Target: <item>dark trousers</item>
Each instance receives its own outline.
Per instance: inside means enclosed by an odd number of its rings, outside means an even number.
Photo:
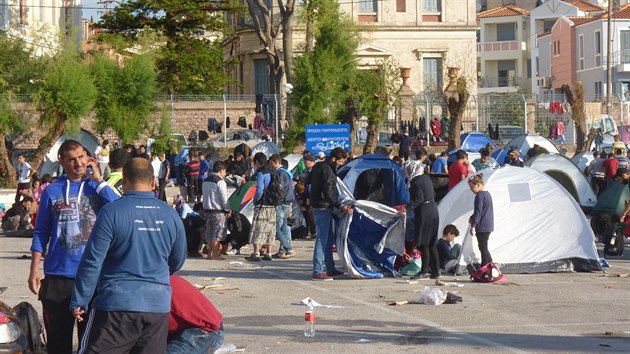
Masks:
[[[607,183],[605,179],[604,178],[600,178],[592,177],[591,181],[591,185],[596,195],[599,196],[601,193],[606,187]]]
[[[43,280],[39,293],[39,300],[42,302],[44,323],[47,335],[47,349],[49,354],[69,354],[73,353],[73,332],[75,321],[72,313],[69,308],[74,279],[70,278],[50,276],[46,276]],[[85,321],[77,323],[79,342],[85,331]]]
[[[440,274],[439,256],[436,244],[426,245],[428,244],[423,244],[418,247],[422,255],[422,260],[421,273],[431,273],[432,276],[439,276]]]
[[[165,353],[166,349],[168,332],[168,313],[125,312],[119,311],[104,311],[94,310],[90,315],[88,322],[88,327],[82,340],[86,345],[78,354],[92,353],[96,354],[113,353],[131,353],[136,354],[145,353],[149,354],[160,353]]]
[[[159,179],[158,182],[158,199],[164,201],[164,202],[168,201],[166,199],[165,187],[167,183],[167,180],[163,179]]]
[[[16,203],[20,201],[22,196],[23,195],[19,192],[22,190],[29,190],[31,186],[31,184],[27,182],[28,183],[18,183],[17,189],[16,192],[15,201]]]
[[[488,263],[493,261],[490,253],[488,249],[488,242],[490,234],[490,232],[476,232],[476,234],[478,245],[481,255],[481,266],[483,266]]]
[[[188,182],[187,189],[187,199],[188,203],[195,202],[197,197],[198,193],[197,187],[199,179],[199,175],[187,175]]]

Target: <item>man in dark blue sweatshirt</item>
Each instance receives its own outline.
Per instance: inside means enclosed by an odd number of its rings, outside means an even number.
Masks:
[[[57,180],[44,189],[42,193],[31,248],[32,256],[28,284],[31,291],[38,295],[43,307],[44,321],[48,339],[47,348],[49,353],[73,353],[73,332],[75,320],[68,310],[72,288],[78,265],[98,213],[103,204],[120,198],[115,192],[102,178],[97,163],[89,158],[83,146],[75,140],[66,140],[58,149],[58,159],[65,172]],[[41,280],[39,268],[43,253],[47,253],[43,266],[45,278]],[[82,336],[85,326],[78,323],[78,336]]]
[[[186,258],[187,249],[184,225],[173,208],[155,198],[152,192],[155,186],[152,167],[148,160],[141,158],[133,158],[123,167],[123,197],[103,207],[98,216],[78,269],[69,308],[78,321],[83,321],[83,316],[97,287],[98,291],[91,306],[95,309],[89,314],[88,327],[82,341],[82,353],[126,352],[141,353],[164,353],[166,348],[171,292],[169,276],[181,268]]]

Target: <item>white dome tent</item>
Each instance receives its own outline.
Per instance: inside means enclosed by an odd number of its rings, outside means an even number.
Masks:
[[[584,175],[577,166],[564,156],[556,154],[541,154],[525,162],[525,165],[537,170],[545,173],[550,176],[565,188],[576,200],[582,207],[593,208],[597,202],[597,198],[590,184]]]
[[[601,270],[592,230],[586,217],[573,197],[553,179],[547,175],[532,168],[507,166],[496,170],[482,170],[486,187],[493,199],[495,226],[489,241],[489,250],[495,263],[499,264],[504,273],[528,273],[570,271],[588,271]],[[455,186],[439,204],[440,232],[448,224],[454,224],[460,231],[460,237],[454,239],[456,243],[462,244],[462,253],[459,261],[458,274],[467,269],[471,272],[471,266],[479,267],[480,259],[476,238],[468,235],[468,221],[473,211],[474,195],[465,181]]]

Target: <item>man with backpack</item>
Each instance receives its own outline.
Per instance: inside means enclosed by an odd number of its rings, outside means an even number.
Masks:
[[[257,182],[255,195],[253,200],[255,208],[252,226],[250,234],[250,242],[254,248],[253,254],[245,258],[250,261],[262,261],[261,260],[271,261],[272,244],[276,235],[276,206],[282,204],[284,195],[282,185],[277,175],[273,173],[267,163],[267,159],[264,153],[260,152],[254,156],[254,162],[257,172],[255,176]],[[266,246],[266,253],[261,257],[260,250],[262,245]]]
[[[275,258],[286,259],[294,257],[295,253],[292,248],[291,237],[291,230],[288,224],[288,218],[291,217],[291,205],[294,201],[295,197],[295,192],[292,174],[282,166],[282,159],[279,154],[274,154],[269,158],[269,162],[273,171],[279,178],[284,192],[283,203],[276,206],[276,237],[281,243],[281,250],[273,257]]]
[[[333,245],[336,243],[335,234],[332,228],[335,210],[340,210],[348,214],[353,213],[353,207],[350,205],[342,205],[339,201],[339,194],[337,188],[337,181],[336,170],[345,163],[348,155],[347,151],[339,146],[331,151],[330,155],[325,162],[318,163],[313,166],[311,173],[307,176],[306,183],[311,186],[310,193],[312,211],[316,226],[316,238],[313,259],[313,272],[312,279],[318,281],[330,281],[336,276],[344,274],[336,270],[332,252]],[[323,263],[325,262],[326,270],[324,273]]]

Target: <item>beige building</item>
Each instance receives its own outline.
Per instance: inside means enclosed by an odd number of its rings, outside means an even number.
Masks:
[[[77,42],[82,41],[82,0],[0,0],[0,30],[4,31],[11,36],[25,40],[28,45],[33,46],[38,54],[50,53],[58,43],[59,33],[67,29],[76,35]]]
[[[415,95],[436,87],[443,88],[446,79],[447,66],[456,66],[461,68],[460,73],[470,79],[470,87],[476,91],[476,0],[345,0],[340,2],[341,9],[351,17],[355,22],[370,26],[374,29],[365,35],[365,39],[358,49],[359,65],[366,67],[372,67],[381,60],[393,59],[402,70],[405,74],[409,88]],[[226,58],[237,58],[240,64],[235,67],[231,76],[242,85],[234,85],[228,88],[228,94],[273,94],[269,78],[269,72],[266,56],[260,41],[252,29],[246,28],[247,19],[231,19],[230,24],[235,32],[223,40],[224,51]],[[294,48],[300,48],[304,40],[303,28],[295,19],[294,24]],[[273,3],[273,14],[279,17],[277,3],[265,0],[266,3]]]

